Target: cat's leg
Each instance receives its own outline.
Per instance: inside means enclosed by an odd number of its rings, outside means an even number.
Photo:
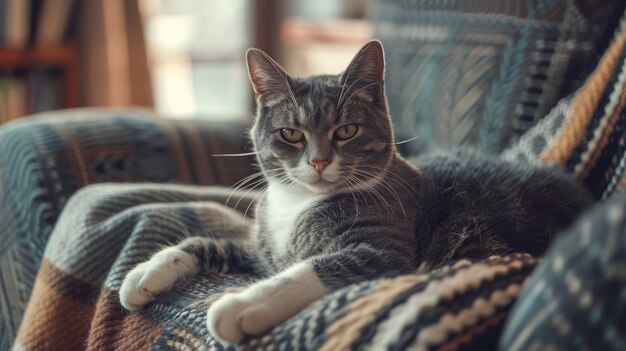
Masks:
[[[260,334],[281,323],[305,309],[308,305],[324,296],[329,291],[319,279],[310,262],[305,261],[297,264],[286,270],[268,279],[256,283],[241,292],[226,294],[214,303],[207,312],[207,327],[213,336],[226,343],[237,343],[246,335],[255,335]]]
[[[384,253],[364,247],[356,250],[347,250],[328,255],[318,256],[296,264],[288,269],[268,279],[252,285],[242,292],[226,294],[209,307],[207,314],[207,327],[213,336],[226,343],[237,343],[246,335],[259,335],[280,324],[297,314],[332,290],[357,282],[375,278],[387,273],[392,273],[400,267],[406,267],[408,272],[411,264],[403,258],[408,256],[390,254],[389,250]]]
[[[226,239],[215,239],[200,237],[193,237],[185,240],[178,245],[164,249],[155,254],[151,259],[137,266],[127,274],[120,288],[120,302],[127,310],[136,310],[155,299],[159,294],[169,291],[177,282],[185,277],[191,276],[200,272],[213,273],[224,273],[244,271],[251,269],[253,260],[253,254],[250,249],[246,248],[250,244]]]
[[[211,210],[215,216],[216,220],[226,218],[224,228],[231,228],[236,225],[239,233],[246,233],[234,238],[217,238],[195,237],[188,238],[177,245],[163,249],[152,256],[149,260],[138,265],[127,274],[120,288],[119,294],[121,303],[127,310],[136,310],[155,299],[159,294],[169,291],[179,280],[202,272],[211,273],[224,273],[251,270],[255,255],[253,249],[254,243],[252,238],[253,230],[253,221],[245,220],[241,214],[216,203]]]

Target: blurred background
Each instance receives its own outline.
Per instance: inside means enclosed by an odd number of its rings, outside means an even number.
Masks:
[[[85,106],[112,107],[145,107],[165,118],[200,118],[223,121],[250,119],[254,106],[244,60],[245,50],[250,47],[262,48],[294,75],[340,72],[363,43],[373,37],[383,40],[387,57],[387,93],[399,138],[421,137],[407,146],[415,151],[463,146],[480,148],[488,152],[499,152],[547,114],[559,99],[573,91],[580,83],[586,68],[598,56],[593,54],[604,23],[619,0],[314,0],[0,0],[0,123],[42,111]]]
[[[79,106],[145,106],[168,118],[205,118],[221,120],[240,118],[251,115],[253,102],[244,61],[245,50],[253,46],[263,49],[280,61],[289,72],[300,75],[340,72],[361,44],[371,37],[371,30],[364,17],[366,3],[362,0],[326,0],[310,1],[260,0],[105,0],[0,0],[0,123],[36,112]]]

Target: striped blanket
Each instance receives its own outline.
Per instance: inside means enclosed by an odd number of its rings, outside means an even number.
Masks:
[[[117,293],[125,273],[160,248],[190,236],[215,236],[216,220],[205,215],[206,200],[223,201],[228,192],[218,188],[174,185],[136,185],[102,184],[82,188],[66,205],[48,241],[14,348],[18,350],[124,350],[319,349],[323,350],[370,349],[516,350],[537,349],[624,349],[626,330],[626,241],[626,195],[613,196],[626,187],[626,104],[626,18],[622,20],[615,35],[585,83],[574,95],[561,101],[557,107],[502,156],[522,162],[555,163],[573,172],[601,199],[612,198],[559,237],[541,263],[535,258],[522,254],[488,258],[479,262],[462,261],[426,275],[408,275],[365,282],[347,287],[323,298],[298,315],[263,336],[248,339],[236,347],[222,345],[213,340],[205,328],[206,308],[224,292],[243,287],[255,280],[253,275],[211,275],[194,277],[162,296],[139,312],[129,313],[119,305]],[[245,212],[254,197],[245,193],[235,193],[236,208]]]

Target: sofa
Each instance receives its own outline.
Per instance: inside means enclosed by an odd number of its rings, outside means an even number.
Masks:
[[[404,153],[413,154],[441,148],[472,147],[508,161],[558,165],[577,176],[598,199],[598,205],[565,232],[556,234],[544,258],[517,253],[474,261],[462,260],[427,274],[389,277],[358,283],[330,294],[264,336],[247,338],[241,345],[223,345],[212,339],[205,327],[206,308],[224,292],[237,290],[259,278],[251,274],[199,276],[184,282],[138,312],[129,313],[120,306],[117,294],[125,273],[163,246],[193,235],[215,236],[215,220],[206,215],[206,201],[219,201],[247,214],[259,193],[244,180],[255,172],[253,157],[219,157],[251,150],[246,134],[250,118],[223,124],[200,119],[186,120],[163,119],[146,110],[75,109],[32,116],[0,127],[0,279],[2,283],[0,348],[21,350],[142,349],[200,350],[205,349],[368,349],[521,350],[626,349],[626,224],[624,217],[626,202],[626,108],[626,18],[622,3],[597,31],[592,47],[583,45],[556,56],[581,68],[581,80],[566,81],[571,75],[554,75],[530,109],[516,109],[527,96],[518,92],[537,86],[502,67],[523,67],[525,60],[514,55],[515,49],[535,58],[536,52],[523,45],[537,42],[538,30],[576,35],[557,25],[552,27],[540,18],[530,18],[525,33],[522,21],[513,20],[511,44],[501,37],[485,39],[476,27],[477,47],[488,47],[490,40],[505,40],[494,47],[504,50],[489,61],[501,70],[472,107],[456,108],[456,117],[480,128],[441,131],[451,120],[440,120],[445,111],[423,111],[423,96],[403,95],[402,83],[423,87],[429,82],[445,82],[440,76],[401,82],[407,69],[438,72],[431,64],[442,55],[430,38],[421,38],[437,49],[407,60],[408,37],[389,38],[391,25],[408,26],[407,1],[382,1],[373,3],[376,31],[388,49],[388,87],[394,120],[403,139],[413,133],[428,136],[422,144],[405,144]],[[573,11],[570,1],[542,1],[533,14]],[[504,77],[531,85],[505,87]],[[546,20],[578,21],[582,19],[571,14]],[[487,18],[487,25],[497,22],[507,27],[500,15]],[[485,8],[473,8],[475,17],[482,21]],[[431,21],[442,9],[426,8],[436,14],[423,20]],[[584,42],[593,34],[590,28],[579,41]],[[419,6],[435,6],[436,2],[425,1]],[[450,82],[435,90],[448,90]]]

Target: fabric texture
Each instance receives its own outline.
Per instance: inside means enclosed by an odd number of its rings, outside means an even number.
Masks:
[[[504,158],[521,162],[536,162],[560,165],[576,175],[588,187],[597,198],[606,199],[626,186],[626,111],[625,107],[626,97],[626,18],[621,18],[610,46],[598,62],[597,67],[578,91],[560,102],[545,119],[539,122],[537,126],[524,135],[518,143],[503,153]]]
[[[512,351],[523,350],[626,350],[626,194],[621,194],[605,205],[598,208],[556,239],[541,265],[534,272],[511,313],[500,343],[500,350]]]
[[[550,111],[561,97],[574,90],[579,83],[579,74],[589,57],[593,55],[593,43],[599,27],[588,18],[588,11],[583,15],[579,4],[586,1],[564,0],[516,1],[487,0],[475,1],[462,0],[442,1],[370,0],[370,11],[375,37],[384,41],[387,57],[386,83],[390,106],[399,141],[420,136],[417,140],[402,146],[412,154],[438,149],[449,149],[457,147],[475,148],[488,153],[498,153],[517,139]]]
[[[106,182],[145,182],[229,185],[250,173],[252,159],[247,157],[225,158],[211,157],[212,154],[237,153],[248,151],[245,135],[246,123],[218,124],[200,120],[191,122],[160,119],[142,110],[117,110],[77,109],[35,116],[4,125],[0,129],[0,284],[0,349],[8,349],[13,341],[29,298],[47,241],[61,211],[72,194],[88,184]]]
[[[161,247],[175,243],[188,236],[216,237],[221,221],[206,215],[206,200],[225,201],[223,188],[153,185],[90,185],[80,191],[70,200],[48,244],[34,291],[17,338],[19,348],[27,350],[114,349],[127,350],[224,348],[210,337],[205,324],[207,306],[226,290],[242,287],[254,281],[255,277],[247,275],[210,275],[191,278],[172,291],[163,295],[138,313],[128,313],[119,304],[118,291],[125,274],[137,264],[146,260]],[[410,345],[455,347],[464,344],[470,335],[479,334],[472,341],[473,346],[495,345],[495,339],[485,337],[498,331],[525,278],[535,266],[537,260],[527,255],[512,255],[504,258],[495,257],[474,265],[463,261],[428,276],[411,275],[356,284],[328,296],[265,336],[249,339],[237,348],[319,349],[332,350],[361,347],[403,349]]]

